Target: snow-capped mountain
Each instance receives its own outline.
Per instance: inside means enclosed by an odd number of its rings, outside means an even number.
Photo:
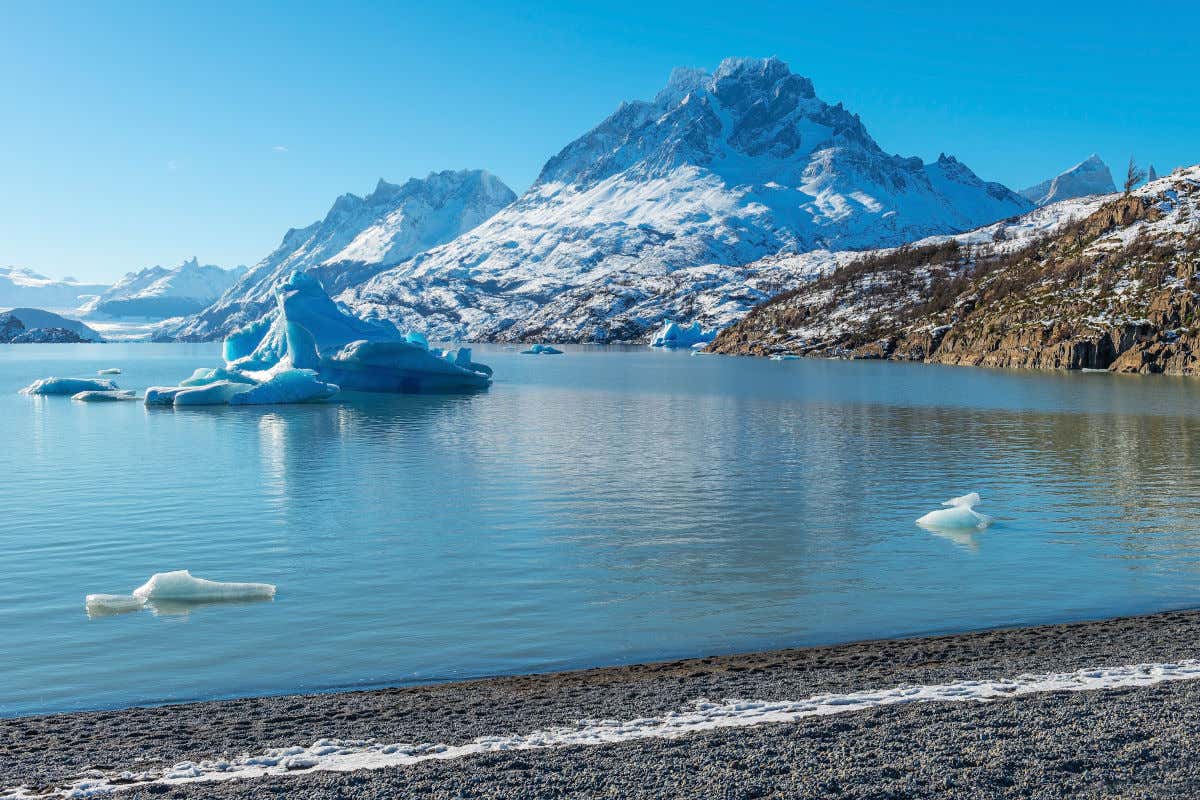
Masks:
[[[744,310],[761,297],[746,279],[779,285],[793,278],[786,274],[748,274],[742,266],[773,254],[888,246],[934,234],[966,230],[1029,210],[1032,204],[1000,184],[984,182],[951,156],[929,163],[884,153],[854,113],[818,98],[810,81],[774,59],[726,59],[714,73],[678,68],[653,101],[624,103],[596,128],[568,145],[547,163],[533,186],[515,203],[469,233],[385,271],[339,296],[360,313],[387,317],[407,327],[424,327],[438,338],[594,340],[642,338],[669,313],[685,324],[697,317],[680,314],[700,289],[712,289],[708,302]]]
[[[197,313],[214,301],[234,284],[246,271],[245,267],[226,269],[213,265],[201,265],[194,257],[173,268],[155,266],[128,273],[118,282],[84,305],[79,311],[90,318],[123,318],[164,319]]]
[[[364,197],[346,193],[336,200],[325,218],[304,228],[288,230],[277,249],[253,267],[208,308],[176,325],[165,326],[156,336],[189,340],[218,339],[237,327],[255,321],[274,305],[273,289],[297,268],[315,274],[332,294],[425,250],[449,241],[478,225],[517,197],[501,180],[481,169],[432,173],[424,179],[412,179],[399,185],[380,180],[374,191]]]
[[[1109,167],[1097,154],[1092,154],[1089,158],[1054,177],[1021,191],[1021,195],[1038,206],[1042,206],[1072,198],[1106,194],[1117,191]]]
[[[0,308],[15,306],[28,306],[42,308],[73,309],[109,288],[107,284],[95,284],[81,283],[71,278],[55,280],[28,269],[9,267],[0,267]]]

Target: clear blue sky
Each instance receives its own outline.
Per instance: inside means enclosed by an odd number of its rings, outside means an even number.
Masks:
[[[486,167],[521,192],[549,156],[611,112],[622,99],[651,98],[675,65],[714,67],[724,55],[778,56],[815,82],[819,96],[858,112],[877,141],[888,151],[934,159],[941,150],[956,155],[983,176],[1021,189],[1097,151],[1117,172],[1131,153],[1163,170],[1200,160],[1200,104],[1195,58],[1200,11],[1183,4],[1076,3],[1004,3],[989,11],[961,3],[615,1],[587,5],[444,1],[415,3],[29,3],[0,0],[0,265],[28,266],[51,275],[109,280],[130,269],[197,256],[208,263],[254,263],[274,247],[286,229],[319,219],[340,192],[366,193],[380,176],[396,181],[444,168]]]

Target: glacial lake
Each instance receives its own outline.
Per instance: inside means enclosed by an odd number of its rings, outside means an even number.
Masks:
[[[0,716],[232,696],[416,683],[1158,610],[1200,604],[1200,379],[995,371],[872,362],[790,361],[698,356],[639,348],[571,348],[562,356],[523,356],[498,346],[476,347],[476,359],[494,367],[497,381],[488,392],[469,396],[345,395],[340,403],[310,406],[148,409],[137,403],[89,404],[17,394],[37,377],[94,375],[99,368],[120,367],[123,389],[170,383],[218,360],[218,345],[0,345]],[[83,597],[92,592],[127,593],[154,573],[175,569],[216,580],[275,582],[273,602],[171,608],[89,619]],[[939,537],[913,522],[947,498],[975,490],[997,522],[987,531]]]

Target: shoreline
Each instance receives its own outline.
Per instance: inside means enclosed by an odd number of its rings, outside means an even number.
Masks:
[[[0,719],[0,790],[20,785],[45,788],[60,785],[90,770],[142,769],[310,743],[321,738],[461,744],[481,736],[522,734],[597,718],[628,719],[667,714],[700,699],[748,698],[789,701],[818,694],[1015,677],[1023,673],[1058,673],[1086,668],[1173,661],[1200,656],[1200,609],[1101,620],[739,654],[385,689],[250,698]],[[1184,715],[1188,731],[1200,730],[1200,680],[1175,684],[1083,692],[1057,703],[1054,694],[984,703],[926,703],[843,713],[835,717],[583,749],[521,751],[521,762],[608,759],[612,749],[652,771],[661,765],[661,749],[689,751],[693,746],[738,747],[765,736],[795,741],[796,731],[855,731],[868,719],[881,730],[908,718],[938,718],[942,727],[964,720],[995,720],[998,708],[1038,709],[1029,732],[1020,727],[1010,732],[1016,742],[1043,722],[1051,732],[1063,725],[1052,709],[1122,702],[1139,709]],[[492,763],[519,757],[508,753],[354,773],[312,772],[211,784],[172,786],[180,796],[253,796],[262,784],[329,785],[365,774],[383,782],[437,774],[437,785],[454,785],[450,777],[482,770],[495,780],[510,779]],[[151,796],[153,786],[124,791],[122,797]],[[840,746],[854,747],[860,736],[840,740]],[[1126,709],[1113,718],[1134,719],[1136,714]]]

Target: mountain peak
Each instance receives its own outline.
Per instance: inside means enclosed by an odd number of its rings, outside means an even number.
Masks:
[[[1059,174],[1055,177],[1023,190],[1019,194],[1039,206],[1077,197],[1116,192],[1116,187],[1108,166],[1097,154],[1093,153],[1086,159]]]

